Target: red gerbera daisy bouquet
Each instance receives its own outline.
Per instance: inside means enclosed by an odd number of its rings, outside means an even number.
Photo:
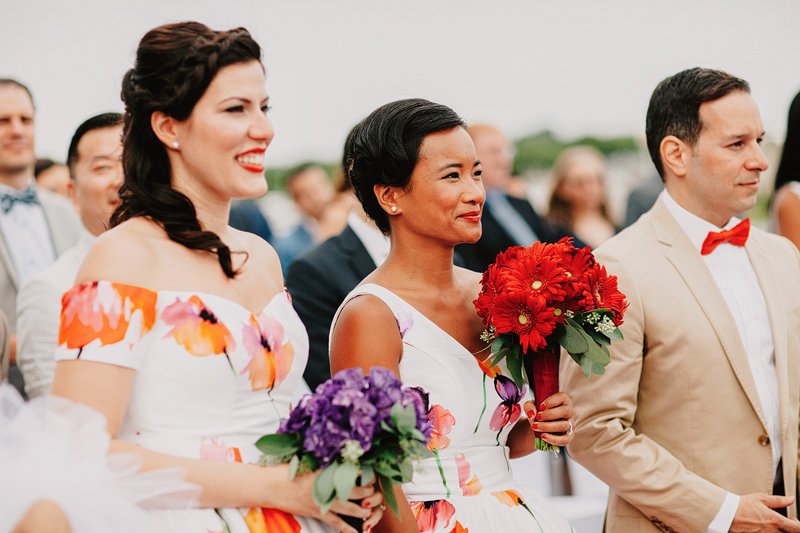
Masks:
[[[603,374],[610,359],[609,346],[612,340],[623,338],[619,329],[627,304],[624,294],[618,290],[616,277],[608,274],[604,266],[597,263],[589,247],[576,248],[569,237],[554,244],[537,242],[528,247],[515,246],[499,254],[483,275],[481,292],[474,304],[486,328],[481,338],[491,345],[490,365],[495,365],[504,358],[512,378],[521,387],[530,379],[537,404],[558,391],[558,372],[560,347],[564,348],[575,362],[580,365],[587,378],[592,374]],[[537,431],[536,449],[550,450],[558,448],[542,440]]]

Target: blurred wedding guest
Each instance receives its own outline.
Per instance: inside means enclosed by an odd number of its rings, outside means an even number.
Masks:
[[[320,241],[319,232],[319,222],[326,207],[335,198],[335,191],[326,171],[320,165],[313,163],[304,163],[289,172],[286,182],[286,188],[302,216],[302,222],[287,235],[279,239],[275,246],[285,272],[294,260],[314,245]]]
[[[321,242],[338,234],[346,227],[349,215],[352,210],[359,207],[360,205],[355,197],[350,184],[345,178],[341,170],[338,170],[334,182],[335,196],[326,206],[323,211],[318,223],[318,235]]]
[[[736,216],[754,207],[760,176],[769,167],[760,146],[764,133],[763,123],[747,82],[722,71],[694,67],[665,79],[654,89],[646,114],[647,147],[666,188],[652,209],[635,223],[599,247],[596,256],[618,280],[630,303],[621,329],[625,339],[611,344],[611,361],[605,375],[586,379],[578,366],[562,357],[562,386],[580,407],[570,455],[610,486],[605,528],[608,533],[664,531],[699,532],[800,532],[795,496],[798,484],[798,416],[800,409],[800,253],[787,239],[763,232]]]
[[[794,98],[790,106],[786,136],[778,169],[775,179],[774,192],[770,207],[771,230],[788,238],[800,249],[800,92]]]
[[[614,234],[616,230],[608,211],[605,184],[606,167],[602,153],[590,146],[575,146],[566,149],[559,155],[554,166],[553,186],[549,202],[547,218],[554,223],[570,229],[577,237],[594,249]]]
[[[627,198],[625,219],[623,224],[623,228],[628,227],[638,220],[640,216],[651,209],[664,187],[663,180],[656,174],[652,174],[643,180],[630,190]]]
[[[466,267],[475,271],[484,271],[495,259],[498,253],[514,245],[529,245],[536,241],[554,242],[565,236],[573,235],[566,228],[551,223],[538,215],[528,200],[509,195],[507,189],[512,178],[513,150],[511,143],[500,130],[493,126],[485,124],[476,124],[468,127],[468,132],[473,142],[483,169],[482,179],[486,192],[486,202],[481,219],[483,230],[480,239],[474,243],[459,244],[455,249],[464,261]]]
[[[118,113],[105,113],[91,117],[78,127],[70,142],[67,159],[71,178],[69,185],[70,196],[83,224],[83,231],[77,244],[65,252],[55,262],[23,284],[17,299],[18,318],[17,325],[17,362],[24,379],[26,393],[31,398],[49,392],[55,365],[54,354],[57,343],[62,296],[73,284],[78,270],[96,237],[107,229],[110,217],[119,202],[118,191],[123,179],[121,159],[122,145],[122,115]]]
[[[14,364],[15,359],[16,303],[17,293],[22,283],[51,264],[57,257],[76,242],[81,232],[80,222],[69,201],[48,191],[36,190],[34,181],[35,151],[35,108],[29,88],[17,81],[10,79],[0,79],[0,308],[6,315],[12,336],[8,358],[11,363],[10,381],[22,391],[21,377]]]
[[[329,335],[334,314],[345,298],[363,279],[385,260],[389,252],[389,240],[366,214],[356,199],[355,206],[346,214],[346,227],[338,234],[316,246],[293,262],[288,269],[286,283],[294,307],[309,333],[309,358],[304,374],[305,381],[313,391],[319,383],[330,377],[329,350]],[[350,181],[344,179],[340,194],[355,198]],[[345,154],[349,141],[349,136],[345,146]]]
[[[248,199],[246,200],[237,200],[232,203],[229,219],[229,223],[231,227],[257,235],[267,242],[272,242],[273,236],[271,228],[269,224],[255,200]]]
[[[37,188],[46,190],[60,195],[66,198],[69,198],[68,184],[70,180],[69,170],[67,166],[49,159],[40,159],[36,160],[34,175]]]
[[[0,382],[2,382],[8,374],[8,367],[9,359],[8,355],[10,350],[10,334],[6,317],[4,312],[0,308]]]
[[[228,226],[230,205],[233,198],[258,198],[266,193],[265,157],[274,135],[260,47],[244,27],[218,32],[196,22],[179,22],[153,28],[140,39],[134,66],[123,76],[122,95],[125,106],[123,149],[124,184],[120,190],[120,203],[111,218],[110,229],[97,238],[76,277],[76,284],[62,298],[62,317],[52,394],[97,410],[105,417],[111,440],[109,452],[134,454],[144,470],[179,468],[187,481],[201,487],[197,508],[152,511],[171,524],[169,531],[291,531],[299,533],[358,532],[342,520],[341,514],[367,519],[362,529],[373,527],[382,518],[381,497],[373,486],[358,487],[323,513],[311,495],[317,472],[290,477],[288,464],[262,466],[255,442],[261,435],[276,431],[282,417],[287,417],[307,359],[308,337],[288,298],[275,249],[257,236]]]

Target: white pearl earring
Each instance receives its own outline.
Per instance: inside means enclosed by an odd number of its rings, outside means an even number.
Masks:
[[[177,141],[173,141],[171,145],[171,147],[175,150],[179,150],[179,143]]]
[[[395,205],[391,206],[390,210],[394,213],[396,213],[398,209],[397,206],[393,206]]]

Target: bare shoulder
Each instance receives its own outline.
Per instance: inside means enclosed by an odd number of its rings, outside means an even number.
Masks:
[[[271,245],[257,235],[232,228],[230,228],[231,233],[235,235],[238,241],[246,243],[247,253],[246,268],[255,270],[261,277],[265,274],[273,278],[283,280],[280,262],[277,253]]]
[[[332,373],[345,368],[360,367],[366,369],[372,366],[383,366],[399,374],[399,362],[402,356],[402,340],[396,318],[391,310],[380,298],[368,294],[355,297],[346,302],[340,313],[332,331],[330,356]]]
[[[127,283],[134,285],[142,285],[147,276],[155,267],[160,243],[168,240],[162,229],[148,219],[136,218],[122,223],[99,236],[86,256],[76,277],[76,282],[99,280],[109,280]]]

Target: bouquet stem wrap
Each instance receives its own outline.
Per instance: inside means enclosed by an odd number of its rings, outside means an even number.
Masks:
[[[551,348],[551,347],[538,350],[529,355],[530,364],[529,377],[537,408],[539,409],[543,401],[559,391],[559,371],[560,347]],[[535,445],[537,450],[557,450],[558,447],[544,441],[541,437],[541,433],[535,431]]]

